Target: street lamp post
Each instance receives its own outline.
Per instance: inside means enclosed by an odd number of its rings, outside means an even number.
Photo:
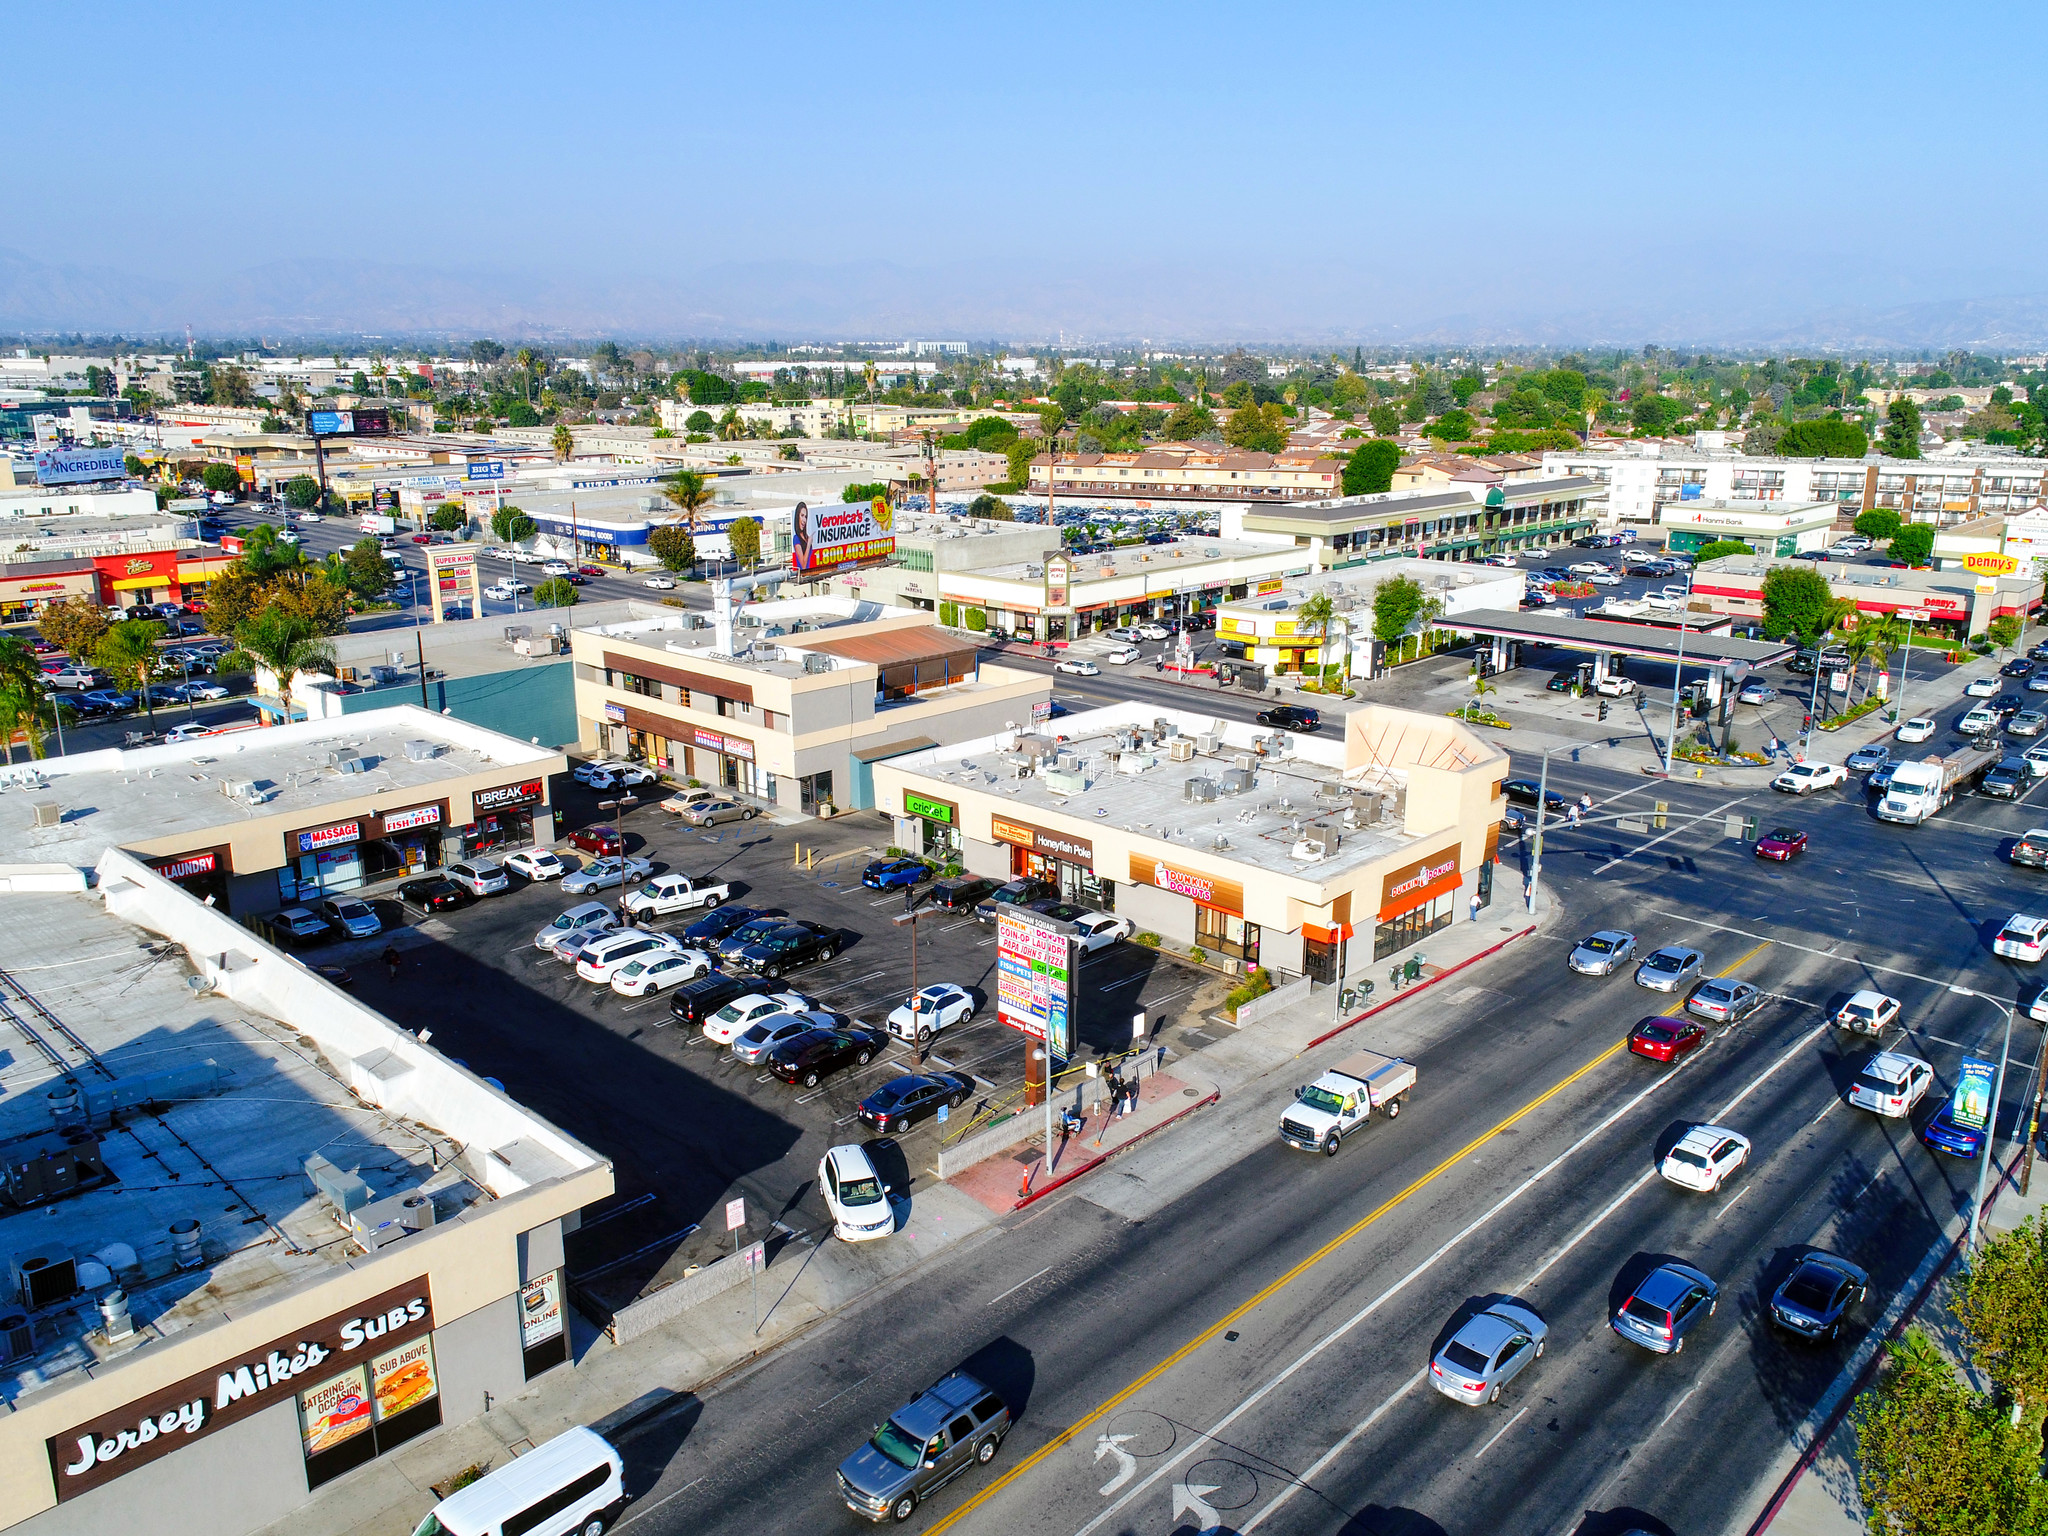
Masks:
[[[1694,571],[1689,565],[1686,580],[1686,595],[1679,614],[1678,643],[1672,690],[1670,718],[1663,768],[1667,777],[1671,774],[1678,718],[1679,694],[1681,689],[1685,638],[1687,633],[1691,586],[1694,578]]]
[[[613,799],[600,801],[598,807],[601,811],[608,810],[614,814],[615,835],[620,850],[621,868],[619,907],[620,922],[624,926],[631,926],[630,915],[626,907],[627,883],[625,876],[622,819],[624,809],[638,803],[639,798],[626,791]]]
[[[1972,1255],[1977,1251],[1981,1216],[1996,1144],[1997,1121],[2009,1057],[2016,1003],[1988,997],[1971,989],[1950,984],[1948,990],[1959,995],[1980,997],[2004,1013],[2005,1026],[1999,1066],[1985,1129],[1985,1143],[1980,1156],[1978,1177],[1972,1202],[1965,1252]]]
[[[1543,751],[1539,777],[1536,811],[1536,830],[1531,855],[1527,902],[1529,912],[1533,915],[1536,909],[1542,861],[1543,837],[1547,804],[1547,780],[1548,758],[1553,748],[1545,747]]]

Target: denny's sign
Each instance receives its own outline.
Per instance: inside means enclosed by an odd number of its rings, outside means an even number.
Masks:
[[[434,1325],[428,1279],[424,1276],[250,1351],[48,1439],[47,1448],[59,1502],[93,1489],[219,1429],[283,1402],[402,1342],[431,1332]]]

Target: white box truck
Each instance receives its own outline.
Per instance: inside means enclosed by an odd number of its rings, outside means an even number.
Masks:
[[[2002,749],[1995,745],[1964,745],[1946,754],[1937,754],[1897,767],[1876,812],[1881,820],[1918,826],[1950,804],[1959,788],[1999,760]]]
[[[1390,1119],[1398,1116],[1403,1099],[1416,1083],[1416,1067],[1402,1059],[1367,1051],[1359,1051],[1326,1071],[1313,1082],[1297,1089],[1297,1101],[1282,1114],[1280,1133],[1289,1146],[1334,1156],[1343,1138],[1368,1124],[1375,1110]]]

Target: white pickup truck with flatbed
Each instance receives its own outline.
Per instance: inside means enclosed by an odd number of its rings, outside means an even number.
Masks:
[[[1343,1138],[1368,1124],[1375,1111],[1391,1119],[1399,1115],[1403,1100],[1416,1082],[1416,1068],[1403,1059],[1362,1050],[1326,1070],[1313,1082],[1297,1089],[1297,1101],[1284,1112],[1279,1127],[1283,1141],[1299,1149],[1334,1156]]]

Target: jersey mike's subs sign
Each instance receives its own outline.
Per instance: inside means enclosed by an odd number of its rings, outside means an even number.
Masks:
[[[89,1491],[219,1429],[297,1396],[367,1360],[389,1361],[396,1346],[429,1334],[434,1326],[428,1279],[423,1276],[261,1347],[242,1354],[48,1439],[47,1446],[58,1501]],[[396,1367],[384,1366],[391,1391],[411,1390],[407,1364],[401,1360]]]

